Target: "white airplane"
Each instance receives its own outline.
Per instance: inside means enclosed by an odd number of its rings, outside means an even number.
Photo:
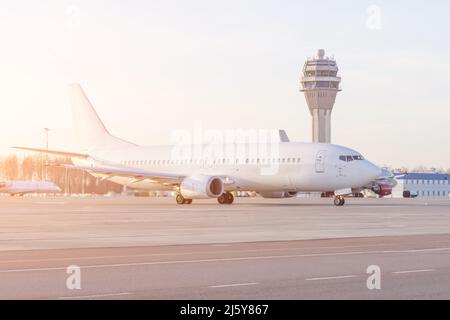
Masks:
[[[0,181],[0,193],[7,193],[12,196],[17,195],[23,195],[29,193],[58,193],[62,190],[55,184],[51,182],[39,181],[35,182],[31,181]]]
[[[79,84],[71,84],[69,88],[69,95],[74,117],[75,133],[82,149],[82,153],[22,147],[14,148],[71,157],[74,165],[64,165],[65,168],[84,170],[95,176],[134,188],[156,191],[177,191],[176,202],[180,204],[190,204],[193,199],[201,199],[216,198],[220,204],[232,204],[234,199],[231,191],[255,191],[265,198],[286,198],[294,196],[299,192],[321,192],[335,190],[334,204],[338,206],[345,205],[344,196],[352,193],[352,189],[366,185],[381,175],[381,169],[367,160],[357,151],[341,146],[328,144],[287,142],[261,143],[237,143],[209,145],[157,146],[140,146],[115,137],[108,132]],[[272,150],[269,152],[259,152],[262,150]]]

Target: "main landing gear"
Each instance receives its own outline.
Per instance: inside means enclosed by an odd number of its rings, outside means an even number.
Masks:
[[[220,204],[232,204],[234,201],[234,197],[230,192],[226,192],[217,198],[217,199]],[[183,197],[179,192],[176,197],[176,200],[177,204],[190,204],[192,203],[192,199],[187,199]]]
[[[345,200],[343,196],[335,196],[334,201],[334,205],[339,206],[343,206],[345,204]]]
[[[190,204],[192,203],[192,199],[185,199],[181,194],[177,194],[176,199],[177,204]]]
[[[217,198],[219,204],[232,204],[234,200],[234,196],[230,192],[226,192]]]

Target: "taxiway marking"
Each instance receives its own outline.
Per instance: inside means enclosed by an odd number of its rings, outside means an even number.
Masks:
[[[355,275],[341,275],[343,276],[338,276],[322,277],[312,278],[304,279],[307,281],[314,281],[331,280],[340,279],[353,278],[358,277]]]
[[[149,262],[122,263],[110,264],[101,264],[80,266],[80,268],[88,269],[101,268],[131,267],[136,266],[166,265],[173,264],[207,263],[212,262],[224,262],[241,261],[264,260],[280,259],[299,258],[315,257],[338,256],[364,255],[394,253],[408,253],[427,252],[446,251],[450,250],[449,246],[444,248],[419,249],[407,250],[398,250],[376,251],[363,251],[351,252],[329,253],[307,254],[285,255],[257,256],[244,257],[226,258],[214,258],[208,259],[186,260],[159,261]],[[0,273],[29,272],[65,270],[65,267],[51,267],[47,268],[12,269],[0,270]]]
[[[217,285],[207,286],[210,288],[221,288],[231,287],[246,286],[250,286],[259,284],[256,282],[251,282],[253,283],[241,283],[231,284]]]
[[[100,294],[91,295],[79,296],[75,296],[59,297],[56,299],[61,300],[80,299],[99,298],[109,297],[120,296],[131,295],[131,293],[127,292],[121,292],[123,293],[118,293]]]
[[[400,271],[392,272],[395,274],[401,274],[414,273],[431,272],[435,271],[435,269],[422,269],[418,270],[408,270]]]

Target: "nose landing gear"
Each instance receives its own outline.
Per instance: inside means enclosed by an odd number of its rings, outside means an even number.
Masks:
[[[345,200],[343,196],[336,196],[334,199],[334,205],[339,206],[343,206],[345,204]]]

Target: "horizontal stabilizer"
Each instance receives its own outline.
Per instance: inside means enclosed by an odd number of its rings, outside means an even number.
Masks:
[[[27,151],[37,152],[51,154],[60,156],[64,156],[72,158],[77,158],[84,159],[89,158],[89,155],[87,154],[76,153],[72,152],[60,151],[44,149],[34,148],[24,147],[14,146],[13,148],[15,149]]]

